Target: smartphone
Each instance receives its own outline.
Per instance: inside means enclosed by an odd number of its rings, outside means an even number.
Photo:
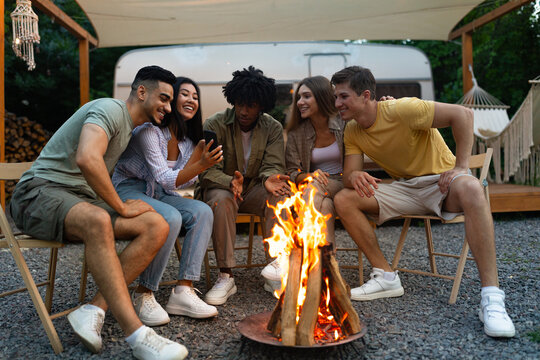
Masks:
[[[209,150],[209,151],[213,151],[218,145],[217,141],[217,137],[216,133],[210,130],[204,130],[203,132],[205,141],[207,146],[209,144],[211,140],[214,140]]]

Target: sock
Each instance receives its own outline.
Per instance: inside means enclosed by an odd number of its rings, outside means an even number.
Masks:
[[[183,290],[187,290],[191,289],[191,287],[186,285],[176,285],[174,291],[175,294],[180,294]]]
[[[151,293],[153,292],[151,291],[137,292],[136,289],[133,293],[133,298],[135,299],[140,296],[146,293],[152,294]]]
[[[229,274],[229,277],[233,278],[232,269],[230,268],[220,268],[220,272],[222,273]]]
[[[126,341],[132,348],[135,344],[135,342],[138,336],[146,327],[147,326],[143,325],[140,327],[132,333],[132,334],[125,338]]]
[[[481,295],[482,297],[490,293],[500,293],[501,290],[496,286],[485,286],[487,287],[482,287],[481,291]]]
[[[395,280],[396,274],[395,272],[387,272],[385,271],[383,275],[383,279],[388,280],[386,281],[391,281]]]
[[[99,310],[103,311],[104,310],[99,307],[88,303],[89,304],[85,304],[84,307],[89,310],[93,310],[95,311],[99,309]]]

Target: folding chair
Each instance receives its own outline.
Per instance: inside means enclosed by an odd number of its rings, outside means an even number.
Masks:
[[[431,228],[431,220],[440,220],[443,224],[450,223],[457,223],[464,222],[465,218],[463,214],[451,220],[447,221],[437,216],[427,215],[406,215],[401,217],[404,219],[404,223],[394,257],[392,264],[392,268],[399,271],[453,280],[453,285],[448,303],[453,305],[456,301],[466,261],[467,260],[473,260],[473,258],[468,256],[469,246],[465,237],[460,255],[437,252],[434,249]],[[397,267],[399,262],[408,230],[412,219],[420,219],[424,221],[428,253],[431,271],[429,272],[418,270]],[[471,169],[481,169],[479,179],[484,188],[484,193],[489,205],[489,197],[488,184],[486,179],[488,172],[493,152],[493,148],[488,148],[486,153],[472,156],[469,161]],[[459,259],[455,275],[443,275],[438,272],[435,260],[435,256],[450,257]]]
[[[0,226],[3,234],[0,240],[0,248],[9,248],[24,281],[25,287],[5,292],[0,295],[2,297],[24,291],[28,291],[54,351],[57,354],[64,351],[58,335],[52,322],[52,320],[58,317],[63,316],[74,310],[74,308],[55,314],[50,314],[52,305],[58,249],[65,246],[61,243],[36,239],[21,233],[14,233],[7,219],[4,209],[0,207]],[[36,285],[21,251],[21,248],[51,248],[50,254],[47,280]],[[18,180],[25,171],[31,167],[31,162],[23,163],[0,163],[0,180]],[[45,298],[45,303],[38,290],[37,286],[47,286]]]
[[[255,224],[258,224],[260,228],[258,234],[265,234],[265,218],[255,214],[245,213],[238,213],[236,220],[236,224],[249,223],[249,229],[248,246],[236,246],[234,250],[247,250],[247,260],[245,264],[238,264],[233,268],[242,268],[263,267],[267,265],[270,259],[266,250],[265,253],[266,263],[252,263],[253,245],[253,240],[255,232]],[[209,247],[206,252],[204,261],[206,276],[206,285],[208,290],[211,286],[210,273],[210,269],[216,269],[217,265],[210,265],[208,253],[214,250],[213,248]]]

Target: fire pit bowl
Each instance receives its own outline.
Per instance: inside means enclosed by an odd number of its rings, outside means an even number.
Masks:
[[[256,314],[247,317],[238,323],[238,331],[245,337],[256,342],[280,347],[301,348],[324,348],[337,346],[351,342],[364,336],[367,331],[367,327],[362,323],[362,330],[358,333],[349,336],[343,339],[337,341],[320,344],[317,343],[312,346],[301,346],[297,345],[293,346],[287,346],[285,345],[271,334],[266,328],[267,324],[272,312],[266,312],[262,313]]]

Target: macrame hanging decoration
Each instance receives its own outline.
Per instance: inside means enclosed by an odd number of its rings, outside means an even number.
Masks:
[[[12,47],[17,57],[22,58],[27,63],[29,71],[34,69],[36,65],[34,58],[34,43],[40,43],[40,38],[38,30],[38,17],[32,9],[30,0],[17,0],[15,9],[11,14],[13,29],[13,38]]]

